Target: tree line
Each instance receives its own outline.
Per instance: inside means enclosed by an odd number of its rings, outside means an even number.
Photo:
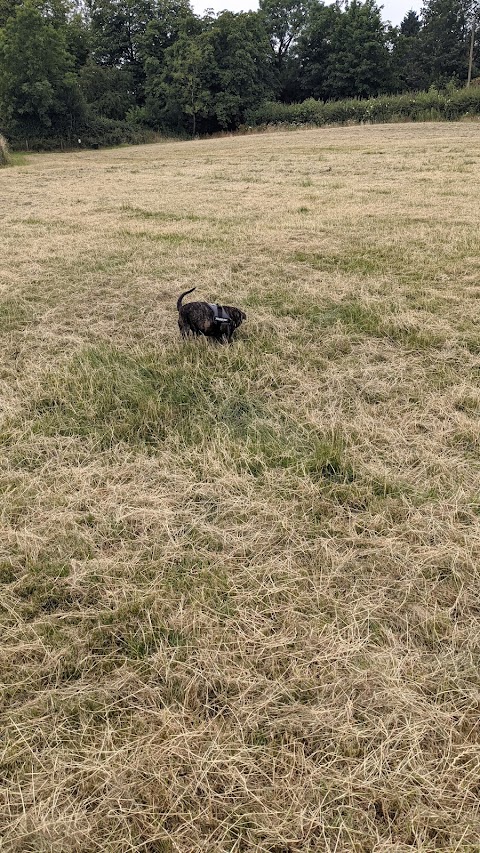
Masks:
[[[259,12],[195,15],[187,0],[0,0],[0,130],[14,140],[72,140],[85,134],[89,140],[119,141],[145,129],[193,135],[239,128],[265,100],[288,104],[312,98],[326,101],[461,85],[467,78],[471,37],[478,8],[475,0],[427,0],[419,15],[410,10],[398,28],[384,22],[375,0],[340,0],[329,6],[318,0],[260,0]],[[478,38],[475,34],[473,77],[477,75]]]

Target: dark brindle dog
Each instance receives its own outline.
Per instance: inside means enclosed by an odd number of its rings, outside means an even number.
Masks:
[[[195,336],[203,335],[223,342],[230,341],[234,332],[246,318],[246,314],[239,309],[232,306],[225,306],[198,301],[192,302],[182,305],[183,298],[196,289],[195,287],[181,294],[177,301],[177,309],[179,313],[178,323],[183,338],[191,334]]]

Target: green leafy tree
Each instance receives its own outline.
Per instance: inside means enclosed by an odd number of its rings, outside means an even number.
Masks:
[[[212,132],[221,128],[234,129],[244,121],[246,113],[262,100],[272,94],[271,75],[272,56],[269,41],[259,16],[255,13],[239,13],[224,12],[216,18],[204,18],[202,31],[194,34],[182,33],[172,45],[164,51],[163,61],[147,62],[147,90],[146,111],[149,122],[154,126],[190,132]]]
[[[428,84],[443,85],[450,81],[463,81],[467,79],[468,65],[468,46],[471,29],[472,9],[471,0],[428,0],[422,10],[423,26],[421,33],[422,68]]]
[[[154,14],[148,22],[140,40],[139,51],[144,63],[152,60],[157,62],[157,69],[162,62],[165,51],[173,45],[181,35],[190,36],[199,34],[203,28],[200,19],[194,15],[188,0],[157,0]]]
[[[415,37],[419,35],[422,27],[422,23],[418,14],[414,10],[410,10],[404,17],[400,26],[400,34],[406,37]]]
[[[278,98],[283,101],[297,100],[300,94],[299,83],[299,62],[296,50],[298,40],[306,25],[312,0],[260,0],[259,7],[259,13],[269,37],[275,60],[274,64],[275,72],[275,86]]]
[[[163,60],[164,51],[173,45],[180,33],[189,31],[188,25],[195,19],[188,0],[87,0],[89,11],[92,52],[93,59],[99,65],[118,69],[125,74],[137,105],[143,105],[145,98],[145,86],[147,78],[151,79],[159,75]]]
[[[299,45],[299,52],[302,69],[302,85],[306,95],[324,99],[339,99],[349,97],[367,97],[390,89],[389,33],[386,25],[382,22],[379,8],[373,0],[350,0],[343,9],[339,3],[330,8],[319,4],[311,11],[310,19]]]
[[[149,22],[155,14],[155,0],[87,0],[90,26],[90,38],[92,58],[97,65],[118,69],[120,74],[115,76],[116,82],[122,71],[133,93],[135,103],[143,104],[145,75],[142,51],[142,41]]]
[[[74,71],[74,61],[67,48],[64,30],[56,26],[54,22],[44,17],[37,6],[29,0],[17,8],[0,33],[0,114],[7,126],[15,133],[40,136],[57,134],[62,135],[74,133],[83,119],[83,105]]]
[[[62,26],[66,24],[67,20],[74,16],[77,11],[75,0],[42,0],[36,0],[35,5],[41,13],[44,18],[54,23],[58,26]],[[23,0],[0,0],[0,28],[4,26],[9,18],[14,16],[17,7],[23,5]]]
[[[142,39],[140,48],[146,80],[145,85],[146,98],[145,115],[148,122],[155,128],[166,124],[177,129],[183,129],[183,117],[187,114],[183,111],[184,97],[181,80],[183,75],[197,74],[200,47],[195,43],[195,37],[201,33],[203,28],[200,19],[193,14],[188,0],[160,0],[157,5],[156,15],[148,22]],[[190,48],[194,51],[190,63],[189,56]],[[178,47],[173,51],[174,45],[178,42]]]
[[[272,45],[279,67],[283,63],[289,51],[295,43],[304,28],[308,14],[308,4],[299,0],[260,0],[259,9]]]
[[[428,79],[424,65],[422,37],[422,22],[419,16],[415,11],[411,10],[406,14],[394,36],[391,55],[392,89],[397,92],[422,90],[428,87]]]
[[[209,78],[209,87],[213,97],[215,119],[221,128],[234,129],[244,122],[246,113],[255,107],[262,100],[272,95],[272,64],[270,43],[262,21],[256,13],[240,13],[224,12],[211,23],[208,30],[208,40],[212,57],[212,62],[208,70]]]
[[[21,0],[0,0],[0,28],[3,28],[7,22],[15,13],[16,8],[21,2]]]
[[[191,36],[185,33],[179,36],[172,46],[165,49],[163,66],[151,65],[151,75],[147,80],[146,115],[151,124],[158,127],[164,127],[177,131],[185,130],[193,135],[197,132],[199,120],[207,118],[211,111],[211,95],[207,85],[208,67],[211,60],[208,49],[208,44],[203,34]]]
[[[67,51],[72,58],[76,70],[81,69],[88,61],[90,54],[90,35],[87,23],[80,13],[68,17],[68,18],[63,28],[66,44]]]
[[[335,17],[335,25],[333,29],[325,83],[326,90],[329,98],[362,97],[374,96],[390,88],[388,38],[387,29],[381,18],[380,10],[374,0],[353,0],[345,5],[344,11]]]
[[[136,102],[133,92],[134,82],[128,69],[97,65],[90,59],[79,72],[79,83],[86,102],[92,112],[110,119],[119,120],[125,120],[129,111],[136,107]]]
[[[127,64],[133,66],[140,61],[139,55],[141,40],[148,23],[154,15],[154,3],[149,0],[88,0],[88,9],[90,25],[92,52],[96,62],[103,65],[116,66]]]
[[[327,6],[322,2],[318,2],[311,7],[309,17],[305,28],[299,40],[298,51],[300,70],[300,86],[303,97],[313,97],[319,99],[327,99],[332,96],[329,87],[328,79],[332,50],[332,43],[336,30],[339,26],[338,19],[342,12],[339,5],[331,5]]]

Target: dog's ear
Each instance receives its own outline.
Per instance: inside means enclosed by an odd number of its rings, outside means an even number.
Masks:
[[[241,313],[241,317],[244,322],[247,318],[246,315],[243,311],[239,312]]]

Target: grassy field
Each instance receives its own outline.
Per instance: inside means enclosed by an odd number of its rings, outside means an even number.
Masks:
[[[480,553],[480,238],[480,136],[474,123],[323,129],[60,155],[36,155],[0,173],[3,222],[0,259],[0,562],[2,725],[0,828],[5,853],[246,853],[480,851],[480,586],[477,566]],[[230,348],[179,339],[175,301],[179,292],[196,285],[198,298],[242,306],[249,319]]]

